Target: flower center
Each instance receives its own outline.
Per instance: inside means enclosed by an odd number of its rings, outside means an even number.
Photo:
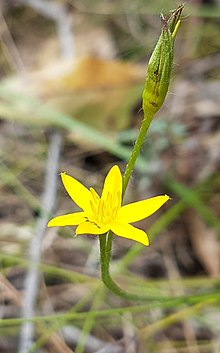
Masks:
[[[117,215],[118,211],[121,206],[120,202],[121,199],[119,191],[117,194],[107,193],[107,195],[104,199],[99,197],[96,193],[94,189],[90,188],[90,190],[92,194],[92,199],[90,202],[91,207],[93,212],[95,223],[98,225],[105,225],[114,221]]]

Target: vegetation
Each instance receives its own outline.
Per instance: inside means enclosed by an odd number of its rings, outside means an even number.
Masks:
[[[100,195],[105,176],[115,163],[124,172],[141,124],[143,120],[142,95],[145,80],[146,66],[159,35],[160,21],[158,14],[162,12],[168,17],[170,9],[178,7],[177,3],[156,1],[152,4],[143,0],[127,1],[74,0],[58,2],[54,0],[2,1],[1,10],[1,31],[0,134],[1,174],[0,189],[0,255],[1,265],[0,288],[1,308],[0,331],[0,352],[8,353],[55,352],[63,353],[116,352],[218,352],[219,320],[219,241],[220,225],[219,192],[220,188],[219,167],[219,32],[219,3],[187,4],[175,44],[174,65],[167,97],[163,106],[154,118],[136,163],[125,193],[125,204],[159,195],[168,194],[172,199],[154,215],[134,225],[149,234],[150,243],[148,247],[120,237],[114,237],[111,252],[111,276],[122,289],[137,298],[118,296],[105,287],[100,279],[100,266],[98,238],[90,235],[81,235],[74,238],[74,227],[47,228],[48,220],[59,215],[80,211],[64,191],[59,176],[60,172],[66,172],[88,187],[92,186]]]

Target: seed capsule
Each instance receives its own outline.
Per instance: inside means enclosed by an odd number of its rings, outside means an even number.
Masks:
[[[144,116],[153,115],[159,110],[163,103],[167,94],[170,81],[172,67],[173,61],[173,52],[174,40],[179,27],[180,21],[180,16],[183,9],[183,4],[177,10],[173,11],[171,16],[167,22],[166,18],[161,14],[162,26],[162,31],[158,41],[149,61],[145,85],[143,93],[143,106]]]

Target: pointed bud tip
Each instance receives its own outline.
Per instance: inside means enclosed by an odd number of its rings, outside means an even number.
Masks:
[[[168,24],[166,17],[161,13],[160,16],[161,21],[164,26],[167,26]]]

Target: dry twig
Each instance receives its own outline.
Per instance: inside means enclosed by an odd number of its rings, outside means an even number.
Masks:
[[[56,198],[57,184],[58,164],[61,146],[61,136],[55,133],[52,137],[49,148],[46,170],[46,174],[44,186],[44,191],[43,195],[41,216],[39,218],[36,226],[36,230],[31,242],[29,252],[30,265],[25,282],[24,289],[24,295],[22,313],[22,318],[30,318],[34,316],[34,310],[38,292],[39,278],[39,264],[41,256],[41,245],[47,226],[48,218],[54,207]],[[25,322],[21,328],[19,349],[19,353],[25,353],[31,345],[33,340],[34,330],[34,325],[30,322]]]

